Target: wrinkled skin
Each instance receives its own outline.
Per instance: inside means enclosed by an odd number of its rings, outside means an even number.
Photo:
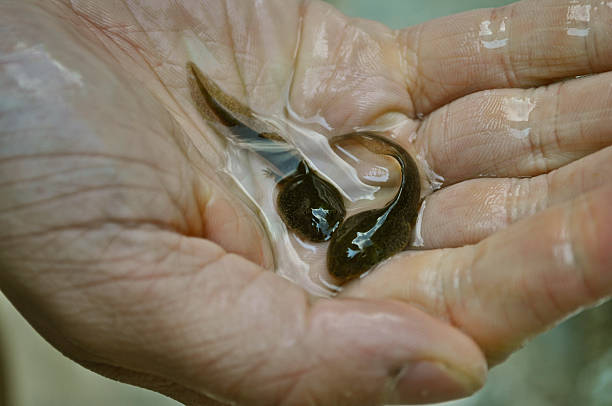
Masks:
[[[0,5],[0,288],[36,329],[65,355],[103,375],[159,391],[187,404],[353,405],[428,402],[468,395],[483,384],[486,367],[500,361],[528,339],[576,310],[612,294],[612,75],[612,10],[608,4],[593,0],[588,23],[568,0],[527,1],[501,9],[476,11],[395,32],[373,22],[348,19],[319,2],[276,1],[216,0],[33,1],[5,0]],[[207,72],[230,93],[261,113],[273,106],[294,67],[291,106],[305,118],[319,113],[341,134],[382,119],[402,120],[394,136],[412,155],[421,154],[433,170],[446,179],[442,189],[427,197],[423,220],[424,253],[399,254],[333,299],[312,300],[304,291],[270,272],[271,252],[258,221],[217,175],[221,147],[192,106],[185,84],[187,55],[181,49],[179,35],[191,31],[219,62]],[[483,47],[478,34],[482,21],[497,34],[503,20],[508,44],[495,48]],[[567,35],[568,16],[590,29],[587,38]],[[507,114],[512,104],[526,105],[528,114]],[[590,77],[544,86],[568,77],[593,73]],[[529,128],[521,139],[511,130]]]

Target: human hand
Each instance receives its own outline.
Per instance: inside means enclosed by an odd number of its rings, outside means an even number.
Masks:
[[[490,104],[496,93],[451,101],[479,89],[505,87],[502,56],[527,33],[520,24],[534,24],[533,4],[507,21],[508,45],[489,52],[470,48],[482,39],[468,30],[486,18],[477,13],[460,18],[464,25],[435,22],[396,34],[375,23],[346,20],[321,3],[293,4],[231,7],[219,2],[99,5],[89,0],[66,3],[4,2],[0,16],[15,31],[1,42],[4,65],[1,86],[9,101],[2,109],[1,205],[0,288],[39,331],[65,354],[99,373],[166,393],[188,404],[212,404],[232,400],[242,404],[294,403],[345,404],[432,401],[468,394],[482,383],[486,361],[473,339],[490,359],[499,359],[523,340],[579,307],[610,294],[609,213],[610,188],[594,190],[605,184],[606,148],[610,139],[605,111],[610,112],[609,73],[586,79],[601,96],[570,110],[589,123],[590,134],[567,133],[568,145],[545,170],[536,168],[523,143],[509,146],[511,123],[501,116],[503,103]],[[186,56],[178,46],[181,32],[192,31],[222,60],[215,79],[260,111],[273,104],[293,67],[300,15],[304,15],[291,104],[305,118],[319,111],[339,132],[379,120],[388,112],[401,112],[405,121],[395,138],[413,153],[426,151],[428,163],[452,185],[428,197],[422,231],[427,249],[482,242],[454,250],[438,250],[399,257],[346,289],[344,295],[384,297],[380,300],[342,298],[311,301],[303,291],[264,269],[271,267],[271,256],[261,229],[246,207],[227,192],[213,170],[221,161],[220,148],[191,105],[188,91],[184,86]],[[483,173],[500,177],[535,176],[561,166],[576,182],[556,203],[568,202],[500,232],[508,223],[488,219],[500,209],[505,179],[469,180]],[[559,54],[522,61],[533,70],[510,87],[525,87],[572,75],[609,70],[610,59],[577,66],[581,47],[561,47],[573,57],[549,70],[551,60],[565,60]],[[459,143],[472,133],[473,150],[493,146],[474,128],[498,123],[500,143],[492,151],[489,166]],[[475,60],[498,59],[500,68],[487,71],[445,62],[455,44]],[[488,260],[502,261],[522,249],[531,261],[511,275],[501,266],[484,270]],[[539,279],[558,277],[558,252],[572,252],[584,267],[568,263],[557,284],[544,286]],[[607,29],[612,13],[603,6],[591,19],[592,36]],[[528,119],[541,112],[543,118],[567,116],[546,112],[547,103],[536,100]],[[574,228],[587,215],[599,221],[585,221],[590,230],[572,231],[573,242],[558,230]],[[470,122],[469,107],[483,115],[493,105],[500,116]],[[480,204],[487,210],[473,211],[488,221],[466,216],[465,208]],[[453,202],[455,210],[437,224],[444,202]],[[532,312],[557,301],[564,306],[547,313]],[[312,45],[324,43],[319,35],[328,35],[328,53]],[[538,38],[540,48],[549,52],[551,38]],[[599,55],[611,54],[603,33]],[[567,10],[570,3],[552,2],[551,10]],[[592,173],[589,184],[580,182],[575,174]],[[477,251],[481,272],[468,265]],[[550,287],[552,296],[540,297],[532,292]],[[487,226],[465,234],[466,223]],[[530,195],[516,202],[531,208]],[[458,31],[455,35],[438,36],[450,27]],[[461,127],[453,130],[454,117],[462,117]],[[542,129],[526,121],[534,136]],[[584,295],[582,281],[595,288]],[[535,213],[518,211],[515,220]],[[418,135],[414,146],[408,140],[415,131]],[[428,115],[422,126],[416,113]],[[448,318],[457,328],[438,319]],[[446,132],[434,128],[446,123]]]

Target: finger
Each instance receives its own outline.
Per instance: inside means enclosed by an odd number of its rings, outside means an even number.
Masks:
[[[36,283],[54,287],[54,295],[33,295],[31,280],[25,279],[19,286],[4,277],[0,280],[4,292],[45,337],[64,352],[83,362],[108,364],[164,379],[222,402],[233,401],[239,404],[303,404],[312,401],[319,404],[356,405],[390,402],[415,402],[444,400],[469,394],[482,384],[486,365],[478,347],[468,338],[447,324],[406,305],[388,301],[320,300],[311,305],[303,291],[289,282],[204,240],[181,237],[168,233],[133,232],[125,229],[119,242],[109,244],[107,257],[90,266],[83,265],[77,283],[72,272],[63,272],[58,265],[41,271]],[[133,256],[128,254],[129,247],[152,254]],[[112,254],[121,245],[123,251]]]
[[[353,131],[357,127],[373,124],[387,113],[398,112],[412,116],[415,110],[406,88],[396,42],[392,31],[378,22],[349,19],[326,2],[309,2],[303,18],[299,50],[295,66],[290,103],[292,108],[307,122],[322,124],[320,130],[327,135],[333,131],[336,135]]]
[[[521,1],[502,8],[477,10],[432,21],[400,32],[399,38],[408,65],[414,67],[406,78],[416,91],[414,95],[417,111],[426,114],[445,104],[462,96],[484,89],[530,87],[544,84],[563,78],[612,70],[612,7],[609,2],[593,0],[578,3],[571,0],[542,0],[538,1]]]
[[[417,146],[434,171],[445,179],[445,184],[452,184],[464,180],[483,176],[506,177],[533,176],[548,172],[612,144],[612,72],[581,79],[573,80],[534,90],[501,90],[482,92],[462,98],[431,114],[423,124]]]
[[[525,340],[578,310],[612,295],[612,232],[612,186],[608,185],[568,203],[548,210],[497,233],[477,245],[451,250],[439,250],[399,256],[346,290],[345,295],[403,299],[444,318],[474,338],[485,352],[490,362],[496,363],[523,344]]]
[[[440,190],[427,198],[421,216],[421,235],[424,248],[458,247],[479,242],[490,235],[522,219],[533,215],[545,209],[568,201],[611,182],[610,175],[612,171],[612,146],[600,151],[550,173],[531,178],[509,179],[477,179],[463,182]]]

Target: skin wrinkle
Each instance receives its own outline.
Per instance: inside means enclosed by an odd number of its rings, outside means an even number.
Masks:
[[[121,366],[117,366],[108,361],[103,364],[121,371],[124,371],[132,375],[133,383],[138,386],[143,386],[153,390],[158,390],[157,386],[152,387],[145,382],[141,381],[142,377],[147,377],[147,379],[153,378],[175,385],[173,381],[168,379],[157,373],[152,373],[149,371],[142,371],[137,368],[129,369]],[[203,387],[191,388],[182,384],[180,385],[176,385],[176,389],[180,391],[179,393],[181,397],[185,396],[185,392],[192,393],[200,398],[205,398],[210,400],[214,399],[215,405],[222,404],[224,405],[235,404],[228,401],[223,402],[221,398],[205,391]],[[75,360],[87,367],[99,364],[99,362],[94,362],[90,360]],[[95,369],[96,372],[108,377],[104,370],[101,372]],[[182,399],[176,397],[176,393],[172,393],[172,397],[178,400]],[[130,383],[130,380],[124,381],[122,376],[121,381]],[[113,379],[117,379],[116,376],[109,376]],[[197,402],[197,406],[201,406],[201,404]]]
[[[453,280],[453,278],[449,278],[441,272],[438,274],[440,289],[440,296],[439,300],[444,313],[444,319],[451,325],[460,328],[461,324],[457,322],[457,319],[452,308],[455,306],[454,300],[451,304],[451,298],[455,296],[448,293],[454,289],[449,290],[448,284]],[[438,269],[450,269],[445,265],[448,261],[448,251],[445,251],[440,255]],[[452,273],[457,272],[453,268]]]
[[[560,108],[561,100],[561,96],[564,86],[564,82],[557,85],[556,101],[555,105],[555,109],[552,126],[553,135],[553,139],[555,140],[558,150],[560,151],[562,150],[561,145],[562,145],[559,134],[560,126],[561,109]]]
[[[92,350],[90,345],[86,341],[80,340],[76,336],[72,336],[61,326],[53,325],[51,322],[44,326],[51,332],[45,335],[46,340],[48,341],[64,355],[69,358],[77,362],[80,360],[87,360],[91,362],[98,362],[111,363],[112,361],[104,356]],[[38,330],[38,326],[33,327]]]
[[[107,37],[111,42],[124,51],[123,55],[131,56],[131,52],[121,46],[121,42],[115,40],[114,35],[125,43],[129,44],[132,48],[142,59],[149,67],[150,71],[166,91],[164,95],[168,97],[176,104],[177,110],[172,110],[170,106],[166,106],[167,110],[171,115],[181,113],[183,117],[190,121],[191,125],[197,128],[196,124],[175,97],[173,92],[165,83],[159,75],[153,64],[149,60],[146,53],[128,36],[124,36],[120,35],[120,29],[113,32],[108,29],[112,27],[104,27],[90,19],[84,14],[78,12],[73,6],[72,8],[74,13],[86,21],[92,26],[96,28],[99,33]],[[150,36],[151,32],[144,29],[128,5],[126,3],[126,8],[131,14],[133,21],[139,25],[140,31],[131,30],[130,33],[139,32],[145,34],[150,41]],[[113,59],[121,65],[121,62],[109,48],[102,42],[102,45],[106,48]],[[167,32],[168,30],[163,31]]]
[[[298,32],[296,36],[296,42],[294,46],[294,56],[291,62],[291,72],[296,72],[298,67],[298,61],[302,61],[302,49],[303,41],[305,36],[304,27],[304,21],[306,14],[307,10],[307,6],[305,5],[305,1],[299,1],[299,19]],[[291,80],[289,86],[288,98],[292,101],[294,87],[295,83],[295,74],[291,74]]]
[[[514,62],[513,54],[510,50],[511,46],[503,46],[502,57],[503,71],[506,78],[508,88],[516,88],[520,87]],[[512,21],[514,21],[516,13],[516,8],[511,6],[507,6],[499,9],[501,15],[503,16],[505,11],[509,9],[510,11],[510,15],[507,20],[503,20],[504,16],[501,21],[504,21],[507,33],[509,43],[512,44]],[[496,9],[492,9],[491,21],[496,21]]]
[[[313,363],[306,367],[302,367],[291,372],[286,372],[284,371],[280,374],[271,376],[268,378],[268,382],[261,383],[257,386],[262,387],[270,386],[277,387],[286,386],[286,389],[282,391],[278,395],[278,400],[276,404],[282,405],[289,400],[294,391],[300,386],[305,376],[316,369],[316,363]],[[272,359],[278,354],[280,349],[278,347],[273,350],[273,354],[267,358]],[[284,359],[281,355],[280,357],[275,357],[278,359]],[[248,371],[249,375],[254,371]],[[284,383],[284,381],[289,381],[288,383]]]
[[[113,154],[86,152],[54,152],[52,153],[43,153],[14,155],[0,159],[0,165],[12,162],[18,160],[31,160],[42,159],[57,158],[64,159],[68,157],[85,158],[105,158],[114,161],[126,162],[132,164],[140,164],[154,169],[159,172],[165,173],[170,175],[174,175],[174,173],[148,161],[128,156],[120,156]]]
[[[525,198],[529,201],[535,201],[529,214],[532,215],[542,211],[551,206],[550,184],[549,181],[548,174],[545,174],[540,177],[534,178],[529,178],[526,181],[528,191]],[[538,193],[539,190],[545,190],[541,193]]]
[[[593,265],[585,262],[588,256],[584,254],[585,249],[577,246],[576,231],[576,227],[580,227],[578,235],[585,236],[585,231],[589,229],[596,229],[597,226],[591,226],[591,224],[595,224],[593,218],[585,214],[594,212],[591,208],[591,202],[587,198],[583,198],[577,201],[572,201],[571,208],[569,212],[568,241],[571,252],[571,257],[574,262],[574,266],[581,277],[582,282],[588,302],[593,302],[600,296],[597,289],[591,284],[589,276],[587,274],[587,270],[592,269]],[[585,244],[585,238],[579,240]],[[579,217],[578,214],[584,214]],[[588,239],[593,240],[593,238]]]
[[[505,226],[513,223],[513,215],[515,206],[517,201],[514,195],[513,187],[512,183],[516,184],[514,180],[510,183],[505,191],[504,202],[505,222]]]
[[[588,120],[583,120],[578,120],[578,124],[579,128],[578,133],[578,137],[583,139],[587,139],[588,138],[584,135],[588,133],[585,130],[585,125],[586,125]],[[560,151],[563,151],[563,149],[560,149]],[[591,152],[593,151],[589,151],[587,152]]]
[[[172,207],[174,207],[176,211],[181,218],[183,224],[177,228],[185,231],[183,235],[190,236],[201,236],[201,229],[197,230],[203,223],[202,217],[200,217],[199,222],[195,222],[189,221],[187,214],[189,210],[187,209],[188,201],[187,199],[177,199],[163,178],[160,173],[156,173],[159,184],[165,192],[166,196]],[[179,175],[177,178],[180,184],[188,183]],[[196,224],[196,227],[191,227],[190,224]],[[179,200],[186,202],[182,205]],[[200,208],[195,212],[200,213]],[[196,228],[197,231],[193,230]]]
[[[552,283],[549,283],[549,280],[552,275],[548,273],[544,273],[541,278],[540,284],[543,288],[545,295],[549,302],[552,306],[553,311],[555,315],[554,318],[560,317],[568,312],[567,306],[562,306],[560,301],[558,300],[554,290],[552,288]],[[541,298],[536,296],[535,301]]]
[[[16,186],[25,183],[47,183],[41,181],[49,181],[56,177],[61,177],[68,174],[71,174],[76,171],[74,170],[83,171],[99,169],[111,169],[111,165],[89,165],[84,167],[65,169],[53,172],[49,172],[43,175],[39,175],[25,178],[15,178],[0,183],[0,188],[8,188],[12,186]]]
[[[103,363],[89,362],[85,360],[74,360],[86,368],[96,372],[112,380],[123,382],[137,386],[142,386],[165,395],[178,401],[186,405],[203,406],[214,406],[227,405],[230,403],[220,403],[202,393],[189,389],[184,386],[160,376],[138,371],[129,370],[119,366]]]
[[[225,273],[218,268],[223,268],[227,262],[231,262],[236,258],[242,261],[244,259],[234,254],[225,252],[210,263],[206,263],[204,267],[198,268],[198,272],[193,275],[205,275],[205,274],[214,279],[216,278],[215,282],[224,281],[225,285],[223,284],[217,288],[214,284],[212,288],[208,286],[204,293],[209,302],[218,306],[231,303],[235,303],[233,292],[227,287],[232,287],[236,283],[234,279],[229,280],[219,279]],[[209,274],[214,274],[214,277]]]
[[[233,383],[225,390],[230,393],[240,393],[239,388],[244,387],[244,383],[261,371],[272,364],[272,360],[274,356],[274,351],[271,355],[264,349],[261,353],[255,354],[251,354],[250,360],[249,360],[252,365],[235,378]],[[257,386],[261,388],[261,384]]]
[[[308,329],[303,331],[307,333],[298,337],[302,340],[297,341],[303,343],[302,346],[307,349],[310,349],[307,340],[312,333],[313,335],[313,329],[326,331],[326,326],[320,324],[325,324],[326,321],[312,320],[316,318],[320,319],[321,318],[325,319],[325,316],[319,316],[321,304],[331,299],[321,299],[313,305],[306,308],[308,313],[304,319],[308,322]],[[316,365],[323,370],[330,370],[337,366],[333,358],[325,352],[313,352],[316,356]]]
[[[242,91],[242,95],[246,101],[249,106],[248,99],[248,95],[246,92],[247,87],[237,59],[237,55],[236,55],[238,51],[232,29],[231,28],[231,23],[229,17],[227,3],[228,0],[223,1],[225,17],[226,25],[225,23],[227,36],[230,40],[231,44],[231,49],[233,49],[232,56],[234,64],[240,84],[240,88]]]
[[[530,323],[536,326],[543,326],[547,324],[548,318],[542,312],[540,308],[541,300],[540,300],[542,292],[538,290],[534,291],[531,287],[531,281],[534,277],[523,273],[520,274],[519,285],[523,294],[520,298],[522,307],[528,310],[532,318],[537,321],[534,323]],[[514,326],[514,328],[521,328],[521,326]],[[530,330],[534,327],[530,326]]]
[[[199,219],[198,223],[200,227],[199,233],[195,233],[190,237],[204,237],[204,231],[206,230],[205,213],[207,202],[211,200],[211,194],[209,190],[203,191],[201,189],[200,182],[196,181],[197,175],[192,178],[191,187],[191,192],[192,198],[195,203],[197,214]]]
[[[48,252],[58,245],[57,241],[60,238],[54,238],[55,234],[45,234],[45,236],[40,244],[35,245],[35,248],[31,249],[27,252],[28,255],[23,257],[13,256],[7,257],[14,261],[25,263],[34,263],[58,265],[62,264],[67,265],[81,265],[86,264],[91,261],[69,261],[65,260],[40,259],[35,256],[36,254],[32,254],[32,251],[36,251],[37,254],[46,251]],[[69,245],[75,241],[81,240],[90,230],[80,229],[73,238],[67,241],[67,244],[61,244],[64,245]],[[56,247],[55,251],[59,251]]]
[[[189,155],[188,147],[192,145],[188,136],[182,131],[173,117],[169,117],[172,124],[171,138],[174,142],[174,144],[182,154],[186,161],[192,163],[193,165],[187,168],[183,167],[178,176],[181,184],[189,184],[185,179],[189,178],[193,179],[194,185],[192,189],[193,202],[196,202],[196,208],[199,215],[199,221],[197,222],[199,226],[204,223],[202,209],[197,204],[201,199],[197,198],[195,194],[199,188],[195,187],[196,180],[198,177],[193,169],[196,163],[194,161]],[[186,229],[190,223],[187,219],[187,211],[186,207],[181,205],[171,192],[170,187],[163,182],[163,179],[158,172],[158,178],[166,191],[174,206],[180,211],[182,211]],[[201,231],[189,236],[201,236]],[[206,196],[204,193],[202,196]]]
[[[483,294],[478,286],[479,285],[473,282],[481,278],[472,276],[482,267],[482,262],[485,257],[488,243],[486,240],[481,243],[470,247],[464,247],[463,250],[469,250],[468,266],[466,268],[468,273],[472,275],[470,278],[472,289],[473,294],[468,297],[477,301],[476,309],[482,309],[486,308],[487,300],[482,300],[488,296]],[[512,318],[509,317],[506,307],[502,306],[502,312],[507,324],[511,322]],[[466,329],[466,321],[457,324]],[[482,345],[481,339],[475,338],[478,343]],[[489,354],[487,350],[487,359]]]
[[[435,173],[438,173],[440,167],[440,162],[448,162],[451,157],[451,151],[447,148],[442,149],[445,152],[442,160],[438,159],[433,153],[434,149],[430,146],[433,140],[433,137],[428,137],[428,144],[427,148],[429,152],[428,156],[429,155],[432,159],[428,162]],[[443,141],[444,140],[450,139],[452,134],[450,130],[451,126],[450,112],[451,106],[450,104],[443,106],[443,111],[441,123],[442,123],[442,130],[441,132]]]
[[[288,379],[289,383],[286,390],[279,394],[278,403],[282,405],[287,402],[288,405],[292,395],[297,391],[306,377],[318,368],[320,369],[320,362],[322,360],[318,352],[313,352],[313,357],[310,358],[310,362],[307,366],[290,373],[283,371],[276,379],[277,384]],[[310,332],[311,330],[310,318],[312,317],[312,306],[305,305],[304,308],[306,313],[304,318],[303,316],[304,323],[299,331],[304,332]],[[306,335],[302,334],[296,333],[297,340],[299,347],[307,348],[307,345],[304,344]],[[304,304],[308,303],[305,299]],[[272,377],[273,381],[276,377]]]
[[[63,200],[69,200],[70,197],[88,195],[91,193],[105,192],[126,189],[132,189],[148,191],[157,191],[158,188],[139,185],[119,184],[109,184],[111,185],[106,185],[87,187],[72,192],[60,194],[59,195],[30,202],[21,204],[17,206],[8,206],[10,207],[0,209],[0,215],[4,215],[26,209],[30,209],[42,205],[46,205],[50,203],[55,203],[60,202]]]
[[[278,349],[273,349],[271,353],[269,348],[266,348],[255,354],[250,352],[249,358],[251,365],[241,371],[239,375],[232,379],[232,381],[229,385],[224,387],[224,392],[231,393],[241,393],[236,390],[251,378],[257,375],[256,372],[266,368],[270,365],[277,363],[276,359],[282,359],[282,357],[278,358],[274,355],[278,353]],[[289,383],[290,387],[300,375],[299,374],[291,378]],[[260,383],[256,384],[260,390],[267,385]],[[279,381],[275,382],[274,386],[279,386]],[[230,353],[236,350],[230,347]],[[225,356],[224,353],[224,356],[219,358],[219,364],[221,359]],[[256,361],[252,360],[255,358],[259,359]],[[271,370],[275,368],[267,368]]]
[[[21,128],[17,131],[7,131],[3,129],[0,129],[0,138],[19,137],[30,135],[30,130],[33,134],[56,130],[56,126],[42,126],[38,127],[32,126],[27,128]],[[20,108],[10,109],[12,108],[4,109],[3,107],[2,114],[8,116],[14,114],[20,113]],[[0,67],[2,64],[0,61]]]
[[[533,183],[529,180],[522,182],[518,179],[514,179],[515,187],[515,207],[513,210],[513,222],[519,221],[518,219],[530,216],[539,211],[542,211],[538,207],[539,203],[537,198],[532,198],[533,194],[532,187]]]
[[[233,231],[229,234],[238,235],[239,235],[240,229],[241,220],[247,219],[245,214],[241,212],[237,212],[235,207],[231,206],[232,211],[234,215],[229,217],[237,219],[231,223],[233,227]]]
[[[589,34],[583,37],[584,47],[584,52],[586,56],[586,63],[588,67],[588,71],[591,73],[598,72],[594,67],[595,65],[593,59],[598,53],[596,50],[597,46],[596,45],[596,36],[597,30],[591,29],[591,18],[588,22],[588,26]],[[595,49],[595,55],[592,54],[591,49]]]
[[[127,268],[120,274],[110,273],[106,276],[99,279],[86,282],[79,284],[73,284],[64,288],[55,289],[54,293],[58,294],[72,290],[76,291],[100,287],[111,283],[124,282],[143,282],[174,278],[189,276],[197,271],[186,274],[182,272],[178,274],[176,271],[149,273],[142,275],[142,266],[135,266],[131,268]],[[128,260],[133,260],[141,258],[143,254],[147,254],[147,251],[137,253],[118,258],[106,259],[101,255],[99,259],[89,265],[95,265],[94,268],[103,269],[109,264],[117,265]],[[154,260],[154,264],[159,265],[172,255],[176,253],[177,248],[169,248],[165,254]],[[80,261],[76,262],[69,261],[51,262],[46,261],[44,264],[50,263],[56,265],[76,265],[83,266],[88,264]],[[214,258],[202,266],[204,268],[218,260]],[[136,230],[125,230],[131,233]],[[219,258],[226,254],[221,253]],[[39,261],[29,261],[36,263]],[[43,262],[38,263],[43,264]]]
[[[176,134],[172,139],[181,152],[185,159],[193,165],[188,168],[189,174],[182,173],[184,177],[181,177],[181,183],[190,184],[184,180],[191,177],[191,194],[199,218],[198,225],[198,231],[191,230],[188,234],[190,236],[202,236],[202,230],[205,229],[205,208],[211,197],[210,190],[202,191],[206,187],[201,185],[205,182],[200,182],[198,176],[194,168],[199,168],[195,159],[194,160],[190,153],[198,150],[191,142],[190,138],[183,132],[174,118],[170,118],[173,128],[172,134]],[[185,207],[183,207],[184,211],[184,220],[186,225],[190,224],[187,219]],[[170,189],[166,187],[165,189],[174,202],[175,200],[172,196]],[[175,204],[178,209],[180,205],[177,200]],[[208,178],[203,173],[201,178]],[[180,138],[178,134],[182,135]],[[205,168],[210,170],[212,168]]]
[[[92,19],[85,13],[83,13],[78,9],[74,7],[74,2],[70,0],[68,6],[71,10],[73,15],[82,20],[90,31],[95,34],[96,32],[107,38],[111,42],[115,44],[123,50],[127,51],[127,49],[123,48],[118,41],[116,41],[114,37],[121,38],[122,41],[130,45],[135,51],[138,47],[133,43],[127,37],[123,37],[119,34],[121,30],[120,29],[112,30],[113,27],[106,27]],[[118,64],[122,63],[107,46],[105,42],[98,39],[94,36],[101,47],[107,51],[107,55],[113,59]],[[90,44],[84,43],[87,48],[91,48]],[[125,52],[124,55],[130,55],[130,52]],[[116,28],[124,28],[119,26]]]
[[[412,68],[417,72],[419,72],[419,64],[418,51],[420,47],[420,38],[423,27],[422,25],[418,27],[414,36],[416,42],[414,47],[417,51],[416,52],[408,46],[408,41],[406,41],[402,47],[401,38],[401,30],[394,30],[393,35],[396,45],[401,50],[399,51],[400,57],[400,66],[410,67],[412,65]],[[419,108],[415,102],[412,92],[418,89],[413,82],[411,87],[409,70],[407,67],[403,73],[405,80],[404,89],[410,100],[410,104],[413,109],[413,114],[412,119],[419,117]],[[415,60],[413,64],[411,64],[407,55],[409,52],[413,55]],[[418,128],[414,131],[418,133]],[[419,128],[423,120],[419,119],[421,122]],[[401,48],[405,48],[402,51]]]
[[[530,159],[533,163],[536,172],[542,173],[546,173],[550,172],[549,167],[547,161],[546,155],[539,132],[534,131],[530,131],[526,139],[528,143],[529,147],[529,153]],[[506,160],[512,162],[512,158],[509,158]]]
[[[335,56],[334,60],[340,60],[340,52],[342,49],[346,35],[348,30],[354,28],[350,25],[347,19],[344,24],[338,41],[336,47],[333,52]],[[337,74],[339,68],[339,64],[334,64],[331,74],[327,77],[325,81],[320,81],[325,83],[324,87],[321,93],[327,93],[330,88],[330,82],[337,80],[336,74]],[[328,110],[329,106],[336,103],[336,97],[332,96],[321,108],[322,111]],[[351,117],[345,117],[343,121],[339,123],[338,127],[344,127]],[[363,79],[360,80],[363,82]]]
[[[547,174],[545,174],[540,178],[544,181],[545,187],[544,186],[545,192],[541,195],[543,203],[542,205],[542,209],[544,208],[551,207],[551,199],[553,195],[553,189],[554,177],[558,175],[558,171],[554,171]]]
[[[301,382],[298,375],[297,379],[293,377],[287,388],[283,393],[279,394],[278,401],[277,399],[276,405],[282,406],[285,405],[291,405],[292,400],[292,396],[297,390]],[[308,404],[307,402],[302,404]],[[317,403],[312,403],[315,404]]]
[[[49,334],[45,335],[46,339],[56,346],[63,353],[69,354],[73,357],[85,357],[94,360],[102,360],[107,361],[109,360],[91,348],[91,343],[81,337],[77,334],[69,334],[75,330],[75,323],[67,319],[52,323],[46,316],[42,321],[38,314],[37,323],[33,325],[36,329],[40,328],[41,324],[45,326]],[[93,308],[97,308],[95,305],[103,303],[95,298],[80,294],[80,299],[91,304]],[[71,312],[67,315],[69,319],[75,315],[80,316],[86,313],[81,309],[78,310],[70,308]],[[45,302],[46,315],[54,315],[57,311],[57,307],[51,307]],[[58,292],[51,289],[51,294],[45,299],[49,299],[53,296],[58,297],[57,303],[62,304],[63,300],[57,296],[59,296]],[[100,325],[105,322],[99,317],[94,317],[89,321],[94,321]],[[116,319],[117,315],[113,313],[107,314],[105,318],[109,316]],[[49,269],[50,273],[55,270]],[[77,326],[76,331],[80,331]]]
[[[78,223],[74,223],[64,226],[58,226],[48,227],[44,230],[34,232],[5,236],[0,236],[0,244],[4,244],[8,241],[36,237],[47,235],[51,232],[70,230],[76,228],[80,228],[87,230],[97,227],[100,223],[111,224],[120,224],[123,226],[140,226],[144,225],[153,226],[162,231],[176,232],[173,227],[169,226],[166,222],[143,218],[143,219],[132,218],[128,221],[120,218],[106,218],[104,219],[95,219]]]
[[[526,200],[525,197],[529,195],[529,189],[524,193],[524,188],[529,186],[529,182],[522,182],[518,179],[511,179],[510,186],[510,193],[514,201],[512,206],[510,209],[511,219],[512,223],[508,223],[508,225],[516,222],[520,218],[525,217],[531,214],[530,205],[521,205],[521,202]]]
[[[432,148],[433,137],[426,136],[432,125],[432,120],[428,117],[424,119],[417,129],[417,134],[420,134],[417,140],[417,142],[424,139],[422,147],[417,149],[424,155],[424,159],[434,173],[438,174],[440,166],[439,166],[438,162],[446,162],[444,161],[440,161],[436,156],[435,151],[440,150],[438,149]],[[441,120],[443,130],[440,132],[442,139],[446,139],[448,126],[449,106],[447,105],[442,108],[446,111]],[[441,151],[445,151],[443,148]]]
[[[419,26],[416,39],[417,46],[415,54],[416,56],[415,67],[418,86],[417,88],[421,91],[429,87],[422,84],[424,82],[430,82],[444,89],[444,83],[439,79],[435,79],[429,76],[429,72],[423,68],[421,61],[422,61],[422,39],[423,31],[429,23],[427,22]],[[430,96],[426,90],[423,94],[415,99],[421,101],[423,96],[427,103],[421,102],[420,104],[432,105]],[[415,105],[415,111],[425,113],[428,111],[418,104]]]

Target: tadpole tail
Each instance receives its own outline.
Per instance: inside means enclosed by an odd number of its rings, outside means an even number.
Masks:
[[[249,127],[250,118],[253,113],[249,108],[224,92],[211,80],[192,62],[188,62],[187,69],[190,74],[189,79],[191,83],[192,96],[204,116],[211,121],[215,120],[226,126],[231,127],[239,125]]]
[[[372,153],[391,156],[396,159],[400,166],[401,172],[401,180],[399,189],[395,196],[385,207],[398,209],[404,213],[409,213],[411,217],[408,221],[412,222],[416,220],[421,201],[420,197],[421,187],[421,181],[418,168],[413,158],[399,145],[387,138],[372,132],[356,132],[334,137],[331,141],[332,144],[345,140],[357,140]]]
[[[216,83],[209,78],[193,63],[189,62],[187,66],[192,97],[198,109],[204,118],[214,124],[215,129],[225,137],[232,139],[235,143],[258,154],[266,160],[274,169],[272,173],[279,179],[295,171],[302,159],[292,146],[282,141],[281,137],[274,133],[273,129],[269,128],[256,119],[251,109],[223,91]]]

